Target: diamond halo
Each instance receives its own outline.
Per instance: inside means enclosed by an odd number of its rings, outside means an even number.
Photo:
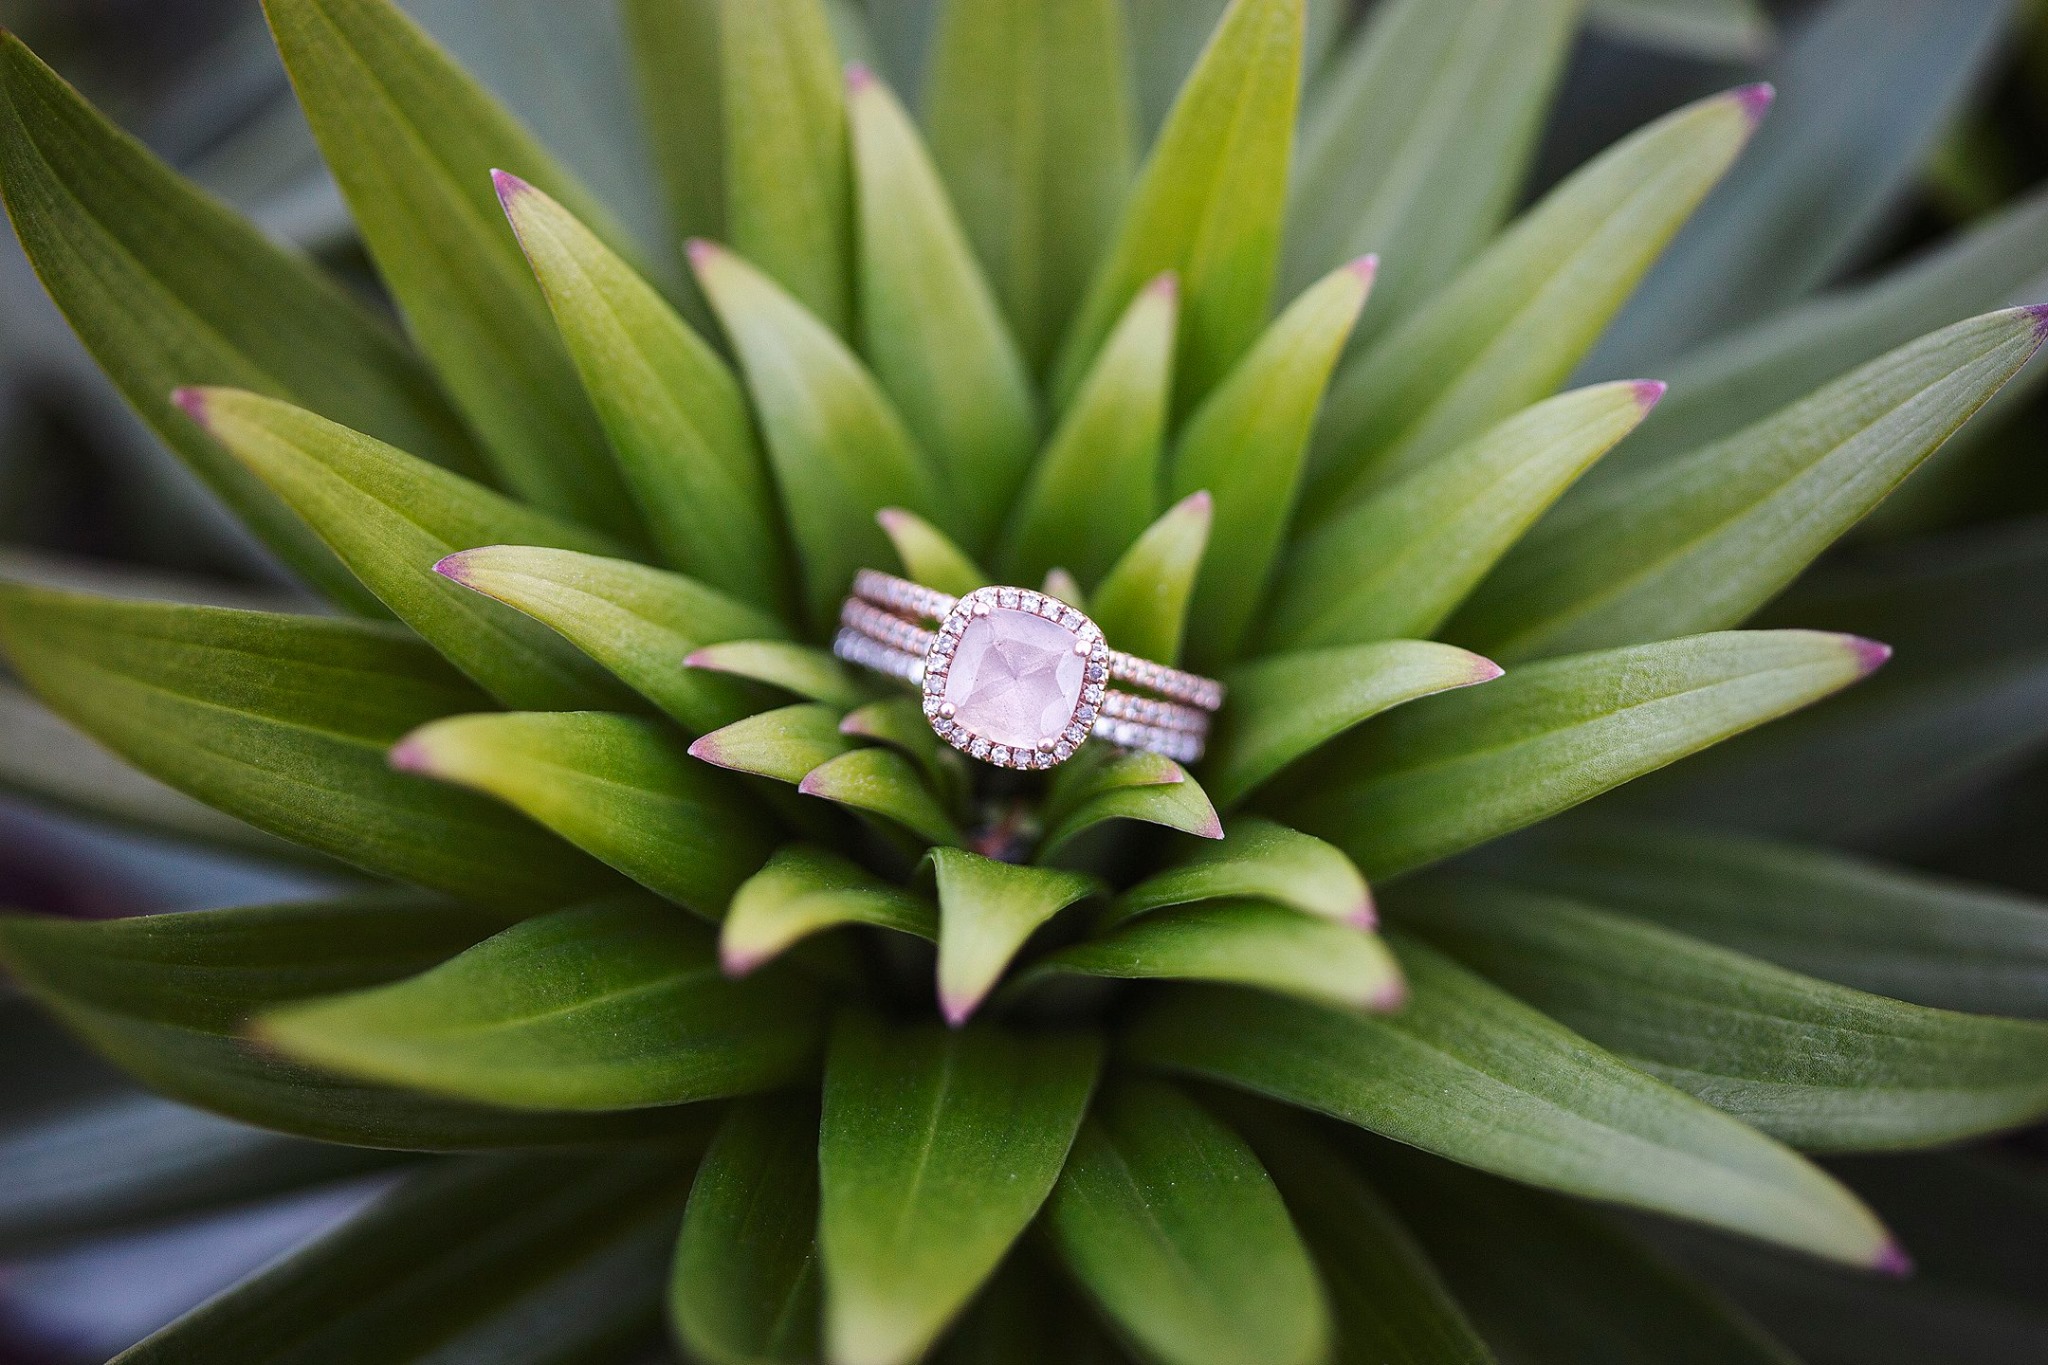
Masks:
[[[925,652],[922,671],[923,710],[935,733],[958,750],[999,767],[1046,770],[1068,760],[1089,736],[1104,699],[1110,672],[1110,649],[1100,629],[1083,613],[1047,595],[1026,589],[990,586],[971,592],[954,603]]]

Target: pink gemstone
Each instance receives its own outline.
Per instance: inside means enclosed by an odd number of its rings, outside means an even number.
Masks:
[[[956,707],[955,719],[965,729],[998,745],[1034,750],[1041,739],[1059,737],[1066,727],[1082,694],[1085,660],[1074,652],[1075,634],[1052,621],[1021,610],[1000,607],[969,620],[952,662],[943,698]]]

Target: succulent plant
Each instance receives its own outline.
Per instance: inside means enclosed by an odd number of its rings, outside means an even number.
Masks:
[[[82,339],[143,418],[328,608],[266,611],[0,585],[0,653],[28,693],[0,695],[34,752],[6,775],[42,798],[203,844],[313,867],[335,890],[315,901],[100,921],[0,919],[0,955],[23,988],[105,1056],[168,1097],[295,1140],[187,1157],[208,1200],[389,1166],[396,1184],[354,1220],[134,1347],[126,1361],[639,1360],[665,1315],[673,1350],[702,1361],[1786,1362],[1788,1350],[1656,1244],[1677,1220],[1748,1240],[1683,1243],[1730,1284],[1772,1279],[1770,1250],[1900,1276],[1908,1250],[1842,1177],[1805,1156],[1940,1147],[2048,1115],[2048,920],[2034,903],[1841,853],[1841,840],[2006,769],[2028,743],[1982,706],[2040,677],[2038,659],[1975,634],[2042,560],[2038,533],[1935,560],[1807,570],[2027,367],[2048,313],[2013,303],[2048,265],[2048,203],[2025,202],[1878,281],[1807,298],[1853,261],[2011,7],[1838,4],[1787,54],[1784,123],[1760,84],[1699,100],[1637,131],[1513,213],[1579,0],[1385,0],[1352,28],[1337,5],[967,1],[874,10],[918,37],[912,105],[861,64],[862,10],[813,0],[629,0],[625,10],[681,252],[650,249],[390,0],[264,0],[279,50],[404,335],[340,285],[203,195],[102,118],[13,37],[0,39],[0,189],[28,255]],[[1229,694],[1207,754],[1191,767],[1093,740],[1051,773],[998,770],[941,744],[914,697],[846,667],[826,647],[853,573],[870,566],[955,594],[1004,582],[1083,608],[1121,649],[1219,674]],[[1891,78],[1925,87],[1883,158],[1816,187],[1829,121],[1859,117]],[[1933,34],[1844,94],[1810,74],[1909,21]],[[1614,23],[1687,12],[1736,46],[1755,37],[1750,7],[1611,4]],[[1129,75],[1131,49],[1198,52],[1169,101]],[[1861,682],[1898,646],[1904,682],[1736,740]],[[1885,765],[1941,748],[1936,782],[1899,784]]]

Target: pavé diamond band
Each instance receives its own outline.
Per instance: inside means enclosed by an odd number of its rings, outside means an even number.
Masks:
[[[1004,767],[1044,770],[1064,762],[1091,737],[1191,763],[1203,753],[1212,714],[1223,704],[1221,683],[1111,649],[1100,629],[1079,610],[1037,591],[1005,586],[988,586],[957,598],[881,572],[861,570],[843,607],[834,651],[841,659],[921,686],[924,713],[938,736],[970,756]],[[1113,681],[1143,690],[1143,694],[1111,687]]]

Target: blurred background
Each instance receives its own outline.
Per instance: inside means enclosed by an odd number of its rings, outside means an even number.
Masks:
[[[0,982],[0,1363],[98,1361],[356,1207],[381,1188],[383,1158],[290,1145],[140,1095],[39,1020]],[[120,403],[42,293],[11,235],[0,233],[0,574],[90,585],[118,570],[124,592],[139,582],[184,599],[313,608]],[[280,238],[311,252],[369,295],[374,288],[252,0],[0,0],[0,20],[152,148]],[[403,0],[414,13],[651,241],[664,232],[612,5],[597,0]],[[22,762],[42,723],[0,689],[0,906],[90,917],[274,900],[319,888],[317,873],[178,849],[9,798],[9,747]],[[2036,189],[2048,173],[2048,4],[2010,4],[1997,42],[1965,56],[1958,91],[1849,278],[1864,277]],[[1773,3],[1768,26],[1701,38],[1670,14],[1746,7],[1657,0],[1602,0],[1571,64],[1528,191],[1530,197],[1624,133],[1694,97],[1772,72],[1817,4]],[[1918,474],[1843,553],[1848,557],[1997,524],[1985,554],[2038,547],[2048,507],[2048,416],[2037,397],[2003,404],[1961,445]],[[2038,667],[2020,703],[2038,710],[1990,772],[1930,822],[1918,814],[1910,844],[1867,830],[1888,858],[2035,893],[2048,893],[2048,676]],[[209,1169],[186,1168],[192,1152],[279,1165],[279,1185],[304,1186],[305,1162],[327,1162],[332,1179],[284,1201],[135,1225],[133,1189],[203,1190]],[[1828,1284],[1747,1260],[1725,1277],[1797,1347],[1799,1319],[1827,1313]],[[2039,1261],[2007,1258],[1998,1222],[2015,1245],[2043,1240],[2022,1199],[1982,1190],[1987,1274],[2040,1294]],[[39,1200],[101,1198],[123,1209],[122,1228],[85,1246],[41,1246],[32,1235]],[[1171,88],[1193,53],[1138,52],[1136,77],[1149,105]],[[870,0],[878,46],[925,0]],[[1956,1210],[1911,1210],[1911,1191],[1893,1191],[1882,1205],[1910,1236],[1916,1216],[1938,1220]],[[67,1107],[87,1116],[54,1137],[38,1117]],[[2048,1150],[2038,1134],[2006,1144],[2039,1157]],[[2048,642],[2048,619],[2037,619],[2027,648]],[[98,1169],[117,1144],[128,1170]],[[1223,0],[1132,0],[1212,7]]]

